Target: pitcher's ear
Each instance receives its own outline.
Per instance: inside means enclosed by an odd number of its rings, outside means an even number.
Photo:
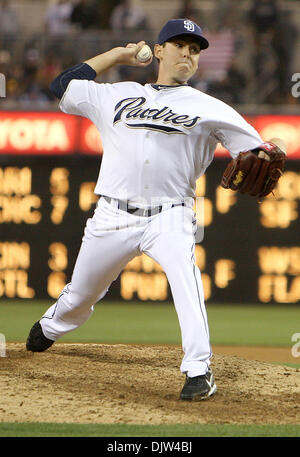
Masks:
[[[161,54],[162,46],[158,44],[155,44],[154,47],[153,52],[154,50],[154,56],[159,60],[160,60]]]

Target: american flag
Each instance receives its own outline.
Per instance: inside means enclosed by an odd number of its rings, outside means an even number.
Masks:
[[[213,33],[207,32],[203,35],[208,39],[210,45],[208,49],[204,51],[200,54],[199,69],[206,76],[215,79],[223,78],[232,62],[235,41],[234,36],[231,30],[226,30]]]

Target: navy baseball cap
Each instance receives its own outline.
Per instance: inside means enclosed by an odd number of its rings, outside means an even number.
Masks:
[[[188,19],[172,19],[167,22],[161,30],[158,37],[158,44],[162,45],[165,42],[174,37],[182,35],[191,36],[197,39],[200,43],[202,49],[208,49],[209,43],[202,33],[202,29],[198,25],[192,21]]]

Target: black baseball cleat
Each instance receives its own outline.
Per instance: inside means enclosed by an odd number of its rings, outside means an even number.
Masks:
[[[35,323],[31,329],[26,342],[26,348],[28,351],[37,352],[42,352],[49,348],[55,342],[45,337],[43,333],[41,325],[39,321]]]
[[[210,368],[209,368],[206,374],[190,378],[190,377],[186,376],[186,381],[180,395],[180,399],[185,401],[202,400],[206,399],[215,393],[217,389],[217,387],[215,383],[213,374]]]

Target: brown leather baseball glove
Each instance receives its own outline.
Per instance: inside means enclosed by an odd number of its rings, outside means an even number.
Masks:
[[[265,143],[253,150],[242,152],[234,159],[229,163],[223,174],[221,182],[221,186],[226,189],[230,188],[243,194],[248,194],[260,199],[272,192],[284,170],[286,158],[286,153],[284,143],[279,139],[274,138],[269,142]]]

